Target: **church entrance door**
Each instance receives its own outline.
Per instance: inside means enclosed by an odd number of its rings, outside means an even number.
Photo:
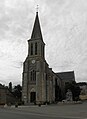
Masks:
[[[36,92],[31,92],[30,95],[30,102],[32,103],[36,101]]]

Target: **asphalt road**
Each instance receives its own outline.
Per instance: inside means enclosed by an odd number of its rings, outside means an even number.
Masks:
[[[39,106],[20,106],[17,108],[14,107],[16,106],[6,107],[0,107],[0,119],[87,119],[87,102],[82,104],[68,105],[50,105],[38,107]]]
[[[70,118],[65,118],[65,117],[58,117],[58,116],[55,116],[54,115],[53,116],[49,114],[48,115],[40,114],[39,113],[29,113],[29,112],[25,112],[25,111],[19,111],[19,110],[11,110],[11,109],[0,108],[0,119],[70,119]],[[72,119],[75,119],[75,118],[72,118]],[[77,119],[77,118],[76,118]]]

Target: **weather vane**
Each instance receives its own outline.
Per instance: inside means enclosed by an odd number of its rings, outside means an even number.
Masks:
[[[37,5],[36,11],[38,14],[39,5]]]

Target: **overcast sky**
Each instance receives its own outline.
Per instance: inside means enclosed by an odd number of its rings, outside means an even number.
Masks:
[[[20,83],[21,85],[22,80],[23,62],[25,59],[27,55],[28,47],[27,40],[30,39],[31,34],[36,12],[36,7],[38,3],[39,6],[39,15],[42,32],[44,41],[46,45],[45,48],[46,49],[45,54],[46,59],[50,67],[56,72],[69,71],[74,70],[75,72],[75,77],[77,82],[82,81],[87,81],[87,0],[0,0],[0,83],[8,85],[9,82],[13,82],[13,85]]]

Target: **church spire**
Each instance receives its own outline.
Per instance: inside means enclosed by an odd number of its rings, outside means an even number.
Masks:
[[[43,40],[41,30],[39,19],[38,14],[38,8],[37,6],[36,16],[33,29],[31,37],[31,40],[39,39]]]

